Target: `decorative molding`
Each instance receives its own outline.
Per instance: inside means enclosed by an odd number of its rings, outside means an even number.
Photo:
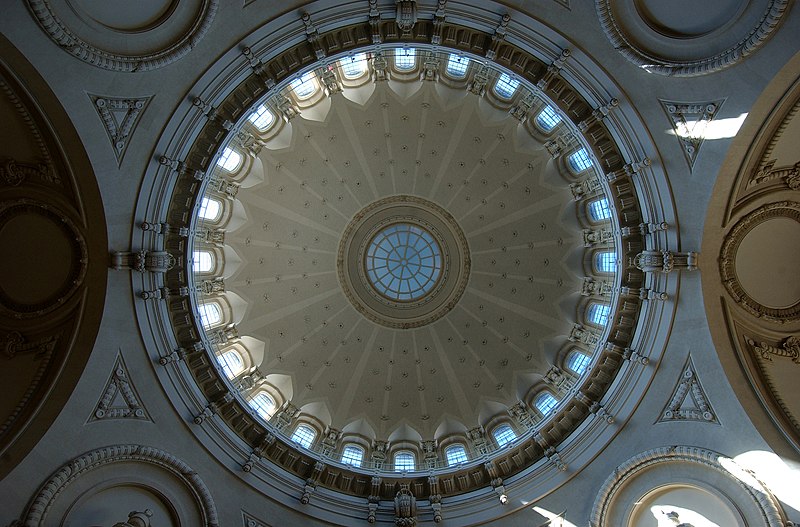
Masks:
[[[68,462],[55,472],[43,485],[30,502],[20,524],[25,527],[37,527],[53,523],[47,517],[48,512],[61,493],[69,486],[85,474],[101,467],[114,464],[146,463],[160,468],[170,473],[175,480],[181,483],[191,492],[203,521],[203,527],[219,527],[216,508],[209,490],[197,473],[183,461],[162,450],[147,446],[131,444],[104,447],[86,453]]]
[[[592,510],[589,523],[590,527],[602,527],[615,524],[609,516],[610,509],[618,494],[634,479],[660,464],[667,463],[686,463],[698,465],[713,472],[709,477],[721,477],[732,485],[736,486],[752,499],[749,503],[739,503],[740,507],[750,506],[756,509],[766,527],[784,527],[782,510],[778,501],[763,484],[751,474],[741,468],[732,460],[716,452],[690,446],[672,446],[648,450],[633,457],[615,469],[606,480],[598,492]],[[740,479],[730,470],[735,466],[743,473],[750,477]],[[720,462],[724,460],[725,466]]]
[[[242,510],[243,527],[271,527],[270,525],[250,514]]]
[[[191,51],[203,37],[210,27],[218,8],[218,0],[202,0],[196,16],[187,32],[179,36],[163,48],[144,54],[126,54],[95,47],[81,38],[58,17],[52,6],[53,0],[25,0],[29,8],[42,29],[57,45],[80,60],[99,68],[120,72],[136,72],[154,70],[176,61]],[[147,38],[147,31],[143,31],[143,38]]]
[[[674,389],[671,398],[664,407],[657,422],[682,421],[686,420],[693,421],[709,422],[719,424],[717,417],[705,393],[690,356],[689,355],[682,371],[682,375]]]
[[[705,138],[705,132],[708,126],[717,114],[725,101],[725,99],[705,102],[681,102],[658,99],[671,123],[675,136],[681,144],[691,172]]]
[[[0,354],[4,355],[7,359],[11,359],[17,356],[25,354],[33,354],[34,360],[38,360],[47,355],[51,354],[58,340],[58,336],[49,335],[30,341],[18,331],[13,331],[4,336],[4,340],[0,340]]]
[[[129,140],[146,108],[153,96],[134,98],[120,98],[89,94],[88,95],[102,121],[117,160],[117,166],[121,165],[123,157],[129,144]]]
[[[141,400],[132,382],[121,353],[118,353],[112,372],[106,384],[102,395],[90,417],[88,422],[112,419],[130,419],[152,421],[145,407],[141,404]]]
[[[800,190],[800,161],[791,165],[775,167],[777,159],[772,159],[760,166],[752,175],[751,178],[747,183],[747,187],[751,187],[781,178],[784,186],[791,190]]]
[[[0,178],[9,186],[17,186],[29,180],[33,179],[52,184],[61,184],[61,179],[55,171],[52,166],[45,163],[37,164],[22,163],[12,159],[8,158],[0,161]]]
[[[778,348],[762,341],[756,342],[747,336],[746,342],[751,346],[752,350],[762,358],[768,361],[773,361],[773,357],[782,357],[790,359],[794,364],[800,364],[800,337],[794,335],[785,338]]]
[[[730,47],[718,53],[696,59],[687,60],[678,58],[662,57],[635,42],[634,37],[620,22],[615,16],[615,8],[626,9],[626,5],[618,6],[620,0],[595,0],[596,10],[603,30],[614,48],[635,65],[651,73],[668,76],[689,77],[707,74],[727,68],[741,62],[766,42],[771,37],[790,5],[790,0],[770,0],[757,23],[740,40]],[[702,46],[701,41],[692,43],[696,46]],[[647,27],[646,23],[642,21],[643,26]],[[692,38],[687,40],[700,40]]]
[[[749,213],[739,220],[726,236],[722,245],[719,258],[719,268],[722,282],[730,296],[742,307],[756,317],[773,322],[782,323],[800,319],[800,302],[786,308],[774,308],[762,305],[750,296],[744,289],[740,283],[736,271],[736,257],[740,244],[751,230],[763,222],[776,218],[788,218],[800,223],[800,203],[792,201],[782,201],[767,204]]]

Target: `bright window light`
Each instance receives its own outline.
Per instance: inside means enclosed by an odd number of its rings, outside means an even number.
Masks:
[[[616,258],[614,253],[609,251],[595,253],[595,259],[594,264],[596,272],[607,273],[613,273],[616,268]]]
[[[221,203],[217,200],[204,197],[202,199],[200,208],[198,214],[200,218],[212,221],[216,221],[219,217],[221,210]]]
[[[603,221],[611,218],[611,212],[607,198],[602,198],[590,202],[588,206],[589,215],[593,222],[598,222]]]
[[[461,463],[466,462],[468,459],[465,449],[462,445],[455,445],[448,447],[445,451],[445,455],[448,466],[452,466]]]
[[[415,458],[412,452],[406,451],[400,451],[395,454],[394,459],[394,469],[396,472],[411,471],[415,470]]]
[[[512,79],[508,74],[502,73],[498,79],[494,87],[496,94],[501,97],[506,99],[511,98],[516,91],[520,84],[519,80]]]
[[[341,459],[342,463],[357,467],[360,467],[362,464],[364,454],[364,450],[360,447],[355,445],[348,445],[344,448]]]
[[[610,311],[610,304],[591,303],[587,311],[587,320],[591,323],[600,326],[605,326],[608,322]]]
[[[217,162],[217,165],[221,167],[224,170],[231,172],[235,170],[240,166],[242,158],[241,155],[234,151],[230,148],[226,147]]]
[[[549,415],[553,411],[557,405],[557,400],[550,393],[544,392],[538,396],[535,402],[534,406],[545,416]]]
[[[561,118],[551,106],[547,104],[536,117],[536,122],[544,132],[549,132],[555,128],[562,120]]]
[[[317,91],[316,77],[313,71],[307,73],[300,77],[295,79],[290,83],[290,87],[298,98],[303,99],[307,98]]]
[[[399,70],[403,70],[405,71],[413,69],[416,63],[416,52],[414,48],[403,48],[397,50],[395,57],[395,67]]]
[[[212,271],[213,267],[213,257],[210,251],[193,251],[193,271],[196,273],[207,273]]]
[[[592,162],[589,156],[588,152],[585,148],[581,148],[569,155],[568,162],[572,170],[576,173],[584,171],[592,166]]]
[[[249,401],[249,405],[254,409],[259,416],[265,420],[269,420],[276,407],[274,400],[266,392],[260,392]]]
[[[517,436],[513,430],[509,425],[501,425],[494,429],[492,434],[499,447],[502,447],[515,440]]]
[[[310,427],[306,425],[299,425],[295,430],[291,438],[292,441],[301,446],[305,448],[310,448],[316,436],[316,432]]]
[[[590,356],[578,351],[574,351],[569,355],[567,363],[567,367],[578,375],[582,375],[586,370],[590,363]]]
[[[360,53],[350,57],[344,58],[339,61],[343,74],[346,79],[355,79],[361,77],[367,70],[367,57],[365,53]]]
[[[244,369],[244,365],[241,357],[236,351],[228,351],[219,356],[219,361],[225,374],[228,379],[232,379]]]
[[[446,71],[452,78],[461,78],[465,77],[470,61],[468,58],[451,53],[447,62]]]
[[[251,114],[248,118],[255,127],[260,131],[266,131],[274,121],[274,116],[263,103],[253,112]]]
[[[216,303],[212,302],[213,303],[204,303],[199,305],[199,313],[203,326],[207,328],[212,326],[221,322],[222,318],[222,314],[220,308]]]

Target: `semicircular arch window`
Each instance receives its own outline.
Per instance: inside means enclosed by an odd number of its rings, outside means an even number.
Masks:
[[[586,354],[576,350],[570,353],[567,360],[567,367],[578,375],[582,375],[587,369],[591,361],[590,357]]]
[[[514,441],[517,437],[512,428],[508,425],[500,425],[493,430],[492,434],[499,447],[502,447]]]
[[[560,116],[556,112],[554,108],[547,104],[536,117],[536,122],[543,131],[548,132],[552,131],[562,120]]]
[[[457,444],[459,445],[453,445],[449,447],[445,450],[445,456],[448,466],[453,466],[467,461],[468,459],[466,451],[463,445]]]
[[[275,409],[276,405],[272,397],[267,393],[262,391],[255,395],[249,402],[250,406],[254,409],[259,416],[266,420],[270,419]]]
[[[558,402],[554,396],[547,392],[543,392],[536,399],[534,405],[541,414],[545,416],[549,415],[557,406]]]
[[[385,227],[374,236],[368,247],[364,265],[371,284],[380,293],[390,299],[400,301],[413,301],[425,296],[434,286],[442,273],[442,258],[441,249],[431,233],[419,226],[405,223],[397,223]]]
[[[244,364],[241,356],[236,351],[230,350],[219,356],[219,362],[224,372],[228,379],[232,379],[242,371],[244,370]]]
[[[346,446],[343,450],[341,459],[342,463],[353,466],[358,467],[362,465],[364,454],[364,449],[356,445],[351,444]]]
[[[305,448],[310,448],[313,442],[316,437],[316,431],[307,425],[299,425],[295,430],[291,437],[292,441]]]
[[[396,472],[411,471],[415,470],[415,458],[413,453],[409,451],[398,451],[394,456],[394,469]]]

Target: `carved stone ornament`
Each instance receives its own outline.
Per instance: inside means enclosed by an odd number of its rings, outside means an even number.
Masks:
[[[173,268],[176,262],[174,257],[169,253],[165,251],[153,251],[141,250],[136,252],[114,252],[111,256],[111,267],[116,270],[131,270],[144,273],[142,272],[164,273]]]
[[[149,414],[141,403],[141,399],[132,383],[126,366],[121,355],[118,355],[113,367],[112,373],[107,382],[102,395],[89,419],[90,422],[99,420],[114,419],[131,419],[151,421]]]
[[[671,123],[675,135],[680,142],[691,172],[693,168],[701,147],[705,139],[705,133],[707,128],[719,111],[725,99],[705,102],[679,102],[658,99]]]
[[[25,354],[32,354],[34,359],[37,360],[52,352],[58,340],[58,336],[46,336],[31,340],[16,331],[12,331],[4,336],[0,342],[0,353],[9,359]]]
[[[771,362],[776,357],[780,357],[789,359],[796,364],[800,364],[800,337],[794,335],[787,338],[777,347],[764,342],[757,342],[747,337],[747,342],[752,348],[754,352],[758,354],[761,358]]]
[[[133,511],[129,513],[128,521],[120,522],[114,525],[114,527],[151,527],[150,519],[153,515],[152,510],[146,509],[143,511]]]
[[[715,413],[709,402],[690,357],[689,357],[682,371],[682,375],[672,394],[670,399],[664,408],[658,422],[663,422],[684,420],[699,421],[718,423]]]
[[[697,270],[698,253],[692,252],[679,253],[668,251],[646,250],[636,255],[634,259],[634,265],[640,270],[644,272],[657,272],[668,273],[674,270]]]
[[[121,165],[123,157],[128,146],[129,140],[150,100],[151,96],[139,98],[124,98],[112,97],[88,94],[105,128],[116,158],[118,166]]]
[[[60,47],[75,57],[98,68],[121,72],[136,72],[157,69],[178,60],[192,50],[209,29],[218,8],[218,0],[202,0],[193,15],[193,21],[185,28],[180,19],[190,13],[178,13],[183,9],[179,2],[170,2],[168,8],[153,13],[155,20],[144,26],[128,26],[112,20],[105,20],[101,14],[84,11],[83,5],[61,0],[26,0],[28,7],[44,32]],[[156,38],[163,43],[155,51],[143,44]],[[99,46],[92,43],[99,33],[105,45]],[[130,52],[131,47],[142,51]],[[152,5],[162,6],[160,2]]]
[[[414,527],[418,523],[416,518],[417,512],[416,499],[408,487],[408,485],[402,485],[400,490],[397,493],[394,500],[395,508],[395,525],[399,527]]]
[[[141,463],[155,466],[168,473],[175,482],[184,486],[192,495],[203,522],[200,527],[219,527],[216,508],[209,490],[197,473],[183,461],[162,450],[142,445],[127,444],[104,447],[84,454],[68,462],[54,473],[43,485],[31,501],[21,520],[21,525],[30,526],[50,525],[54,522],[46,516],[53,505],[69,486],[91,471],[102,469],[110,465],[119,464],[128,465],[132,463]],[[134,513],[128,518],[141,521],[141,513]],[[136,527],[141,527],[141,524],[131,523]]]
[[[739,305],[756,317],[774,322],[783,323],[800,318],[800,301],[795,300],[792,304],[785,307],[776,307],[766,305],[752,296],[753,292],[747,292],[747,282],[743,282],[742,270],[737,271],[737,257],[740,253],[743,243],[750,233],[759,227],[777,220],[782,221],[788,219],[800,223],[800,203],[792,201],[783,201],[768,204],[761,207],[748,214],[739,220],[726,236],[720,251],[719,266],[722,283],[729,294]],[[769,268],[774,262],[764,260],[761,268],[763,273],[771,273]],[[760,236],[750,236],[748,242],[754,238]],[[787,262],[781,262],[779,266],[784,266]],[[758,233],[763,236],[763,231]]]

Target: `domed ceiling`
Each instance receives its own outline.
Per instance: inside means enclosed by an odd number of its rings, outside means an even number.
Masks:
[[[580,257],[570,270],[567,257],[584,243],[575,216],[575,203],[566,181],[560,179],[549,152],[507,110],[440,83],[412,83],[371,83],[363,104],[340,95],[325,100],[330,108],[293,119],[279,135],[289,146],[275,148],[268,139],[259,156],[266,174],[264,182],[236,193],[248,221],[225,236],[225,244],[241,258],[241,265],[225,282],[225,288],[241,297],[248,307],[237,327],[240,335],[248,335],[267,343],[263,360],[258,366],[264,375],[283,374],[291,377],[292,404],[340,430],[362,418],[378,438],[387,439],[402,426],[409,426],[426,440],[480,426],[527,396],[529,390],[554,365],[557,335],[567,336],[574,322],[581,281]],[[387,327],[371,320],[348,299],[336,266],[340,243],[352,220],[371,204],[392,196],[435,204],[448,212],[464,235],[471,264],[461,297],[439,320],[409,329]],[[425,213],[407,205],[404,212],[412,219]],[[453,261],[445,261],[445,272],[458,273]],[[363,266],[364,261],[347,261],[344,265]],[[359,258],[355,251],[343,255],[351,260]]]

